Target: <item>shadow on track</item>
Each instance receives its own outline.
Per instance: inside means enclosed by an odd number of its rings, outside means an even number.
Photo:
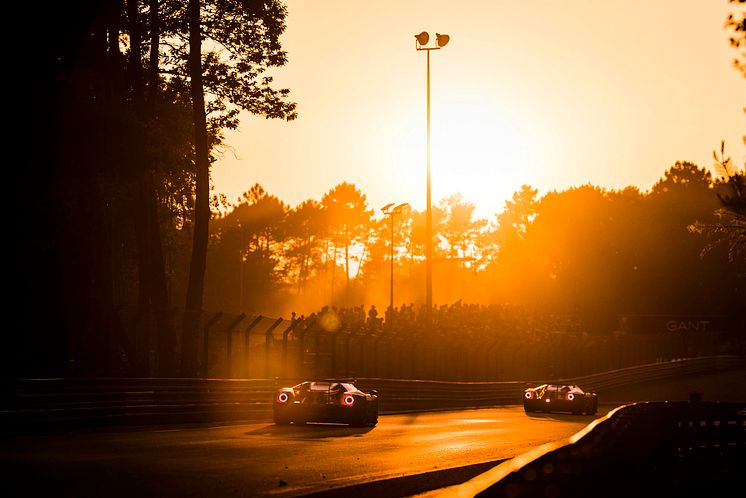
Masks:
[[[580,415],[558,412],[544,413],[538,412],[534,412],[532,413],[526,413],[526,416],[533,419],[547,419],[566,422],[571,422],[586,421],[589,423],[599,417],[599,415]]]
[[[355,427],[342,424],[320,423],[307,423],[303,424],[282,426],[271,424],[245,433],[245,435],[252,435],[275,436],[286,438],[311,439],[318,439],[334,437],[359,437],[376,428],[374,427]]]

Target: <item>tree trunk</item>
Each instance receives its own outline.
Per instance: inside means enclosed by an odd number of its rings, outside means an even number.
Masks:
[[[138,266],[138,282],[137,323],[135,333],[136,353],[135,364],[136,376],[147,376],[151,374],[149,358],[153,317],[151,303],[152,290],[150,264],[150,244],[148,238],[148,224],[145,198],[146,194],[143,186],[144,158],[142,133],[138,130],[133,134],[132,147],[133,169],[135,169],[135,191],[134,220]],[[138,124],[142,123],[144,104],[144,91],[141,72],[141,32],[137,0],[128,0],[126,5],[129,28],[131,51],[128,64],[129,78],[132,88],[132,96],[136,114],[138,118]]]
[[[153,177],[153,173],[156,169],[151,160],[144,177],[144,185],[147,202],[148,236],[152,249],[150,255],[152,282],[152,299],[158,331],[158,353],[159,375],[164,376],[170,376],[176,374],[176,336],[173,318],[170,308],[170,301],[162,243],[160,221],[158,214],[158,198]],[[158,72],[159,64],[158,48],[160,38],[159,21],[159,0],[150,0],[150,10],[151,42],[147,110],[147,117],[152,122],[156,119],[159,82]]]
[[[140,127],[134,145],[137,172],[136,191],[137,202],[135,222],[138,247],[139,289],[138,309],[141,319],[140,326],[149,332],[155,328],[158,375],[169,376],[175,374],[175,332],[170,310],[159,219],[157,196],[153,176],[156,167],[147,146],[147,140],[143,131],[146,123],[155,119],[158,82],[158,53],[157,48],[159,41],[158,18],[158,0],[150,1],[151,43],[156,48],[150,52],[150,59],[148,98],[146,102],[143,76],[141,46],[142,37],[137,0],[128,0],[127,5],[128,17],[130,21],[131,55],[129,63],[135,109]],[[149,344],[151,333],[141,335]],[[145,347],[146,358],[149,358],[149,348],[146,342]],[[148,367],[148,374],[155,373]]]
[[[189,0],[188,8],[189,30],[189,61],[194,127],[196,177],[195,194],[195,208],[193,241],[183,329],[183,371],[186,375],[193,376],[197,373],[197,349],[199,318],[202,312],[204,280],[205,273],[210,211],[209,204],[209,155],[202,75],[201,52],[200,7],[199,0]]]

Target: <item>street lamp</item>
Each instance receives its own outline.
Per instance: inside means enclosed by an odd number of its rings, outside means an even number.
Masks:
[[[427,174],[426,197],[426,311],[428,315],[428,320],[432,307],[432,220],[430,158],[430,51],[434,50],[438,50],[446,45],[450,39],[449,35],[436,33],[436,43],[434,47],[426,47],[429,41],[430,37],[428,33],[424,31],[415,36],[416,42],[416,50],[421,51],[426,51],[427,55]]]
[[[390,243],[390,300],[389,329],[391,330],[393,326],[394,306],[394,215],[402,213],[404,208],[410,204],[404,203],[397,205],[394,203],[390,203],[381,208],[381,209],[384,214],[390,217],[391,242]]]

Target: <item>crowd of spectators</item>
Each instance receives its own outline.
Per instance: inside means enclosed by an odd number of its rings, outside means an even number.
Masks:
[[[496,334],[533,340],[544,339],[554,334],[584,335],[579,316],[547,314],[523,306],[511,305],[493,305],[470,304],[458,301],[454,303],[434,306],[430,311],[423,305],[416,309],[414,303],[403,304],[399,307],[388,307],[382,315],[374,304],[366,310],[365,305],[347,307],[325,306],[317,312],[312,313],[307,317],[293,315],[293,320],[331,324],[336,328],[326,330],[333,333],[340,330],[357,333],[380,334],[392,334],[408,336],[427,333],[431,338],[457,336],[467,339],[475,339],[494,338]]]

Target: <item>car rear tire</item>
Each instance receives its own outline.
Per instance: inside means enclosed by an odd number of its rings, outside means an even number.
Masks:
[[[369,413],[366,411],[362,413],[362,414],[359,420],[354,422],[350,425],[357,427],[371,427],[377,425],[378,419],[378,415],[377,411],[373,413]]]
[[[291,421],[289,417],[285,414],[281,414],[275,413],[273,417],[274,423],[277,425],[290,425]]]

